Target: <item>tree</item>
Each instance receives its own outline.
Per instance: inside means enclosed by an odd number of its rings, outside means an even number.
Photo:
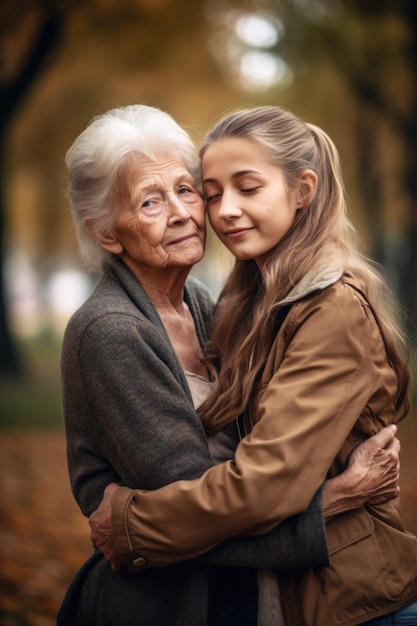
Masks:
[[[398,139],[402,147],[402,155],[399,188],[404,190],[406,197],[406,213],[403,225],[403,245],[406,253],[398,260],[399,266],[396,273],[400,278],[398,286],[399,294],[407,309],[411,339],[416,344],[417,296],[416,278],[417,274],[417,124],[417,5],[406,0],[388,0],[366,3],[358,1],[351,3],[345,2],[346,12],[350,11],[353,17],[364,25],[362,41],[362,63],[354,62],[345,63],[344,70],[346,78],[360,102],[375,115],[380,117],[382,121]],[[369,118],[368,128],[372,128],[375,119]],[[381,262],[387,261],[386,254],[382,253]],[[376,32],[380,35],[376,38],[368,35]]]
[[[19,376],[23,371],[13,343],[8,323],[3,267],[4,267],[5,199],[5,187],[6,171],[5,160],[7,152],[8,134],[10,126],[29,90],[42,71],[48,59],[60,40],[64,19],[64,9],[62,3],[53,3],[17,2],[2,3],[0,11],[0,36],[3,51],[9,53],[6,58],[9,63],[3,62],[0,83],[0,376]],[[31,34],[29,39],[25,39],[21,47],[10,49],[10,31],[14,36],[29,27]]]
[[[280,52],[288,57],[296,67],[306,59],[312,64],[322,58],[333,63],[336,71],[356,100],[356,125],[357,177],[368,218],[369,230],[374,233],[374,254],[388,270],[407,313],[411,340],[416,344],[417,296],[416,280],[417,272],[417,46],[417,5],[409,0],[316,0],[312,3],[301,0],[277,0],[276,9],[286,22],[289,35],[280,45]],[[385,179],[379,152],[381,148],[392,153],[385,155],[396,177],[396,197],[393,203],[400,214],[401,196],[405,198],[404,216],[396,219],[400,239],[392,237],[391,224],[386,216],[388,212]],[[389,137],[382,141],[384,134]]]

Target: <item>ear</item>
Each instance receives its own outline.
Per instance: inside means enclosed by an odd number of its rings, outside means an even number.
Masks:
[[[297,207],[300,209],[304,208],[310,204],[314,197],[317,187],[317,181],[318,183],[317,175],[311,170],[305,170],[300,177],[297,198]]]
[[[85,228],[90,234],[99,244],[102,248],[109,252],[114,254],[119,255],[123,252],[123,247],[115,234],[111,231],[104,234],[96,231],[93,220],[85,219],[83,223]]]

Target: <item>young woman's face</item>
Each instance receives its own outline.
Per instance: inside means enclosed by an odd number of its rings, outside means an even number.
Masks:
[[[289,230],[301,205],[298,191],[288,189],[282,170],[267,160],[260,147],[250,139],[234,137],[220,140],[212,144],[206,151],[202,160],[203,189],[207,199],[208,216],[215,233],[236,258],[240,260],[254,259],[259,266],[263,265],[272,249],[276,246]]]

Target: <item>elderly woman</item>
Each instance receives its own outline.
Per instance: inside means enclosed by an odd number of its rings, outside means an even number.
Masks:
[[[194,147],[187,134],[164,112],[145,106],[133,106],[114,110],[95,119],[77,139],[66,156],[69,173],[69,194],[82,254],[91,269],[102,274],[93,294],[70,320],[63,343],[62,364],[63,407],[68,446],[68,461],[73,493],[84,514],[89,516],[100,502],[104,489],[110,483],[151,490],[176,480],[196,478],[213,465],[207,439],[194,408],[207,395],[216,378],[216,371],[209,371],[201,360],[209,333],[213,301],[204,286],[188,276],[193,265],[203,257],[205,238],[205,210],[194,181],[199,166]],[[212,586],[225,570],[238,587],[238,608],[252,624],[258,600],[245,595],[246,582],[254,577],[258,568],[286,569],[328,564],[320,491],[303,514],[283,522],[269,533],[259,537],[228,540],[202,557],[169,567],[151,568],[136,574],[114,571],[99,551],[84,565],[70,587],[58,617],[58,624],[138,626],[201,625],[217,623]],[[375,472],[370,472],[368,484],[359,479],[373,463],[374,449],[368,448],[366,461],[325,484],[323,491],[324,514],[342,505],[349,494],[349,508],[360,504],[369,496],[363,493],[376,487],[395,491],[397,475],[395,453],[382,480],[375,484]],[[229,623],[244,624],[236,611]],[[394,435],[386,433],[387,443]]]

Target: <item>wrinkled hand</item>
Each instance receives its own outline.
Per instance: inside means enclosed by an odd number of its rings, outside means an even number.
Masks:
[[[111,500],[119,485],[115,483],[110,483],[104,491],[103,498],[99,506],[92,514],[89,519],[89,523],[91,528],[91,539],[93,543],[104,555],[110,562],[113,570],[119,571],[121,563],[118,560],[112,538],[111,511]]]
[[[322,506],[324,517],[326,521],[335,515],[358,508],[366,503],[379,504],[397,496],[399,492],[399,479],[400,465],[399,460],[400,442],[395,436],[398,428],[394,425],[390,425],[365,441],[354,450],[349,458],[348,465],[343,473],[325,482],[323,490]]]
[[[350,457],[347,470],[351,472],[356,479],[359,492],[363,498],[363,503],[378,504],[398,496],[400,489],[399,485],[400,465],[399,457],[400,447],[400,441],[394,436],[397,430],[396,426],[392,425],[383,429],[378,434],[364,442],[354,450]]]

